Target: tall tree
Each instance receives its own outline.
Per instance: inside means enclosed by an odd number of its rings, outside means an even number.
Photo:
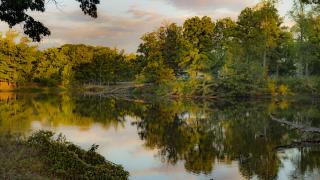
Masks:
[[[282,21],[280,17],[273,1],[263,1],[253,8],[247,8],[243,10],[238,18],[238,23],[240,31],[240,37],[246,50],[247,60],[251,61],[255,61],[257,59],[263,59],[262,64],[265,69],[267,69],[268,58],[270,51],[276,47],[281,31],[281,27]]]
[[[318,60],[317,55],[319,51],[319,15],[318,10],[313,8],[308,5],[304,4],[301,0],[295,0],[291,13],[291,17],[296,23],[292,28],[292,30],[295,34],[297,43],[298,51],[297,50],[298,61],[297,61],[299,65],[298,72],[299,75],[305,75],[307,78],[311,74],[313,69],[318,69],[313,67],[313,65],[318,64]]]

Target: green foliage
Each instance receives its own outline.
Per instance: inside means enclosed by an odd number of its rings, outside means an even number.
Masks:
[[[30,147],[25,143],[23,139],[18,136],[10,134],[3,134],[3,131],[0,137],[0,179],[29,179],[42,180],[49,179],[53,176],[44,169],[44,165],[41,161],[38,156],[37,150]]]
[[[269,57],[273,49],[278,46],[278,40],[280,36],[281,32],[281,27],[282,21],[279,15],[274,3],[271,1],[264,1],[256,5],[257,6],[253,8],[247,8],[242,11],[238,18],[239,37],[243,46],[245,50],[246,59],[250,61],[254,61],[262,64],[266,70],[269,63]]]
[[[1,37],[0,42],[0,81],[21,85],[34,82],[38,83],[45,86],[61,86],[68,87],[81,84],[103,84],[103,85],[120,81],[128,81],[133,80],[137,72],[135,55],[127,55],[122,51],[117,50],[104,47],[95,47],[83,45],[64,45],[59,48],[51,48],[43,51],[37,50],[37,46],[30,46],[27,38],[23,37],[18,40],[19,34],[11,30],[7,32],[5,37]]]
[[[298,78],[300,77],[284,77],[278,78],[275,82],[275,84],[279,85],[283,85],[287,86],[289,91],[296,94],[306,94],[318,96],[320,95],[320,78],[316,76],[312,76],[314,77],[303,78],[305,77]]]
[[[231,63],[225,65],[222,70],[220,76],[217,87],[217,91],[221,93],[222,97],[223,96],[248,97],[255,94],[263,92],[261,89],[265,88],[266,84],[265,80],[263,76],[263,68],[257,64],[251,63]]]
[[[53,139],[54,133],[46,131],[39,131],[30,136],[27,141],[29,144],[39,150],[40,157],[48,166],[48,170],[54,174],[54,175],[64,179],[127,179],[129,174],[120,166],[112,163],[105,160],[104,157],[95,152],[98,146],[92,144],[92,148],[88,151],[84,151],[75,145],[67,142],[64,136],[60,135],[55,139]]]
[[[23,37],[18,40],[18,33],[12,30],[10,30],[5,34],[5,38],[1,36],[0,41],[0,80],[13,83],[24,83],[30,81],[32,77],[32,71],[33,63],[37,60],[35,59],[36,53],[36,46],[30,46],[27,38]]]
[[[161,74],[151,69],[156,67],[162,69],[170,68],[166,70],[170,75],[174,71],[175,78],[167,78],[173,80],[170,86],[166,85],[166,93],[171,87],[171,94],[177,95],[210,97],[211,96],[241,96],[264,95],[270,93],[285,95],[291,94],[290,84],[275,84],[274,93],[267,83],[269,78],[278,78],[299,75],[302,70],[304,75],[317,75],[320,66],[319,57],[320,48],[319,43],[319,14],[316,8],[305,8],[306,4],[296,3],[297,8],[292,12],[296,25],[290,30],[282,24],[283,19],[279,14],[276,6],[277,1],[265,0],[250,8],[245,8],[240,14],[236,22],[228,18],[220,19],[214,22],[208,16],[188,18],[180,28],[175,24],[160,27],[157,31],[149,33],[142,37],[143,43],[141,43],[138,50],[143,66],[139,76],[140,82],[155,82],[157,78],[164,78]],[[305,14],[305,9],[310,11]]]
[[[188,18],[181,26],[175,23],[165,23],[155,31],[147,33],[141,37],[142,42],[139,46],[136,54],[126,54],[122,51],[105,47],[96,47],[84,45],[74,45],[66,44],[59,48],[53,48],[41,51],[30,45],[28,40],[24,37],[17,41],[18,34],[10,31],[0,41],[0,80],[17,85],[34,82],[48,86],[59,86],[68,87],[94,85],[102,86],[113,85],[119,82],[135,81],[139,83],[145,83],[149,93],[164,95],[208,97],[221,96],[243,96],[262,95],[268,93],[285,94],[292,89],[304,89],[292,87],[289,83],[275,84],[275,91],[269,88],[266,82],[271,78],[276,80],[285,77],[299,78],[303,76],[311,82],[302,87],[312,87],[311,94],[317,94],[316,81],[307,77],[312,76],[318,76],[320,72],[320,44],[320,29],[319,6],[312,5],[296,0],[290,14],[295,23],[291,29],[283,25],[283,19],[278,13],[276,1],[270,0],[263,0],[255,6],[246,8],[240,13],[236,22],[229,18],[225,18],[214,21],[209,16]]]

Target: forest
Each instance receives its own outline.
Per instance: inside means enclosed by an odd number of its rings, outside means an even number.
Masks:
[[[137,84],[144,84],[143,88],[136,89],[136,92],[160,95],[195,97],[231,97],[280,96],[285,96],[297,94],[320,95],[320,5],[306,3],[302,1],[296,0],[288,16],[293,23],[289,26],[284,25],[284,18],[279,15],[276,2],[267,0],[259,3],[253,7],[248,7],[241,11],[236,20],[229,17],[215,20],[207,16],[188,18],[183,24],[173,23],[164,23],[155,31],[144,34],[141,38],[141,42],[136,53],[127,53],[123,50],[106,47],[67,44],[60,47],[41,50],[27,38],[12,30],[0,37],[0,80],[16,87],[32,84],[36,84],[40,86],[57,86],[66,88],[83,87],[88,85],[107,86],[114,85],[120,82],[133,82]]]

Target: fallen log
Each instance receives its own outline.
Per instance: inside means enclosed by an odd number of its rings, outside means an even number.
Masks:
[[[300,130],[304,132],[311,133],[316,133],[320,134],[320,128],[308,126],[308,125],[301,124],[297,124],[286,120],[287,119],[281,119],[277,118],[270,114],[269,115],[272,120],[280,123],[283,124],[290,126],[291,128]]]

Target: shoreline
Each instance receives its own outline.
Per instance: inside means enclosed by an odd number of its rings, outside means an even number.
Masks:
[[[136,84],[132,82],[128,83],[121,83],[113,85],[106,86],[100,85],[94,85],[71,87],[68,88],[60,86],[51,87],[45,86],[23,86],[15,88],[7,89],[0,89],[0,93],[6,93],[10,94],[21,93],[38,93],[53,94],[66,93],[64,92],[75,94],[94,96],[114,97],[137,98],[152,98],[156,97],[158,98],[179,99],[202,100],[221,100],[225,99],[246,100],[250,100],[265,99],[269,100],[274,99],[287,99],[304,98],[308,98],[319,99],[320,97],[319,95],[312,94],[308,93],[290,93],[287,95],[280,95],[278,94],[274,95],[271,93],[266,93],[266,90],[259,92],[252,93],[251,95],[244,96],[218,95],[220,94],[204,96],[200,95],[191,95],[177,94],[171,93],[160,95],[154,91],[150,90],[157,87],[149,84]]]

